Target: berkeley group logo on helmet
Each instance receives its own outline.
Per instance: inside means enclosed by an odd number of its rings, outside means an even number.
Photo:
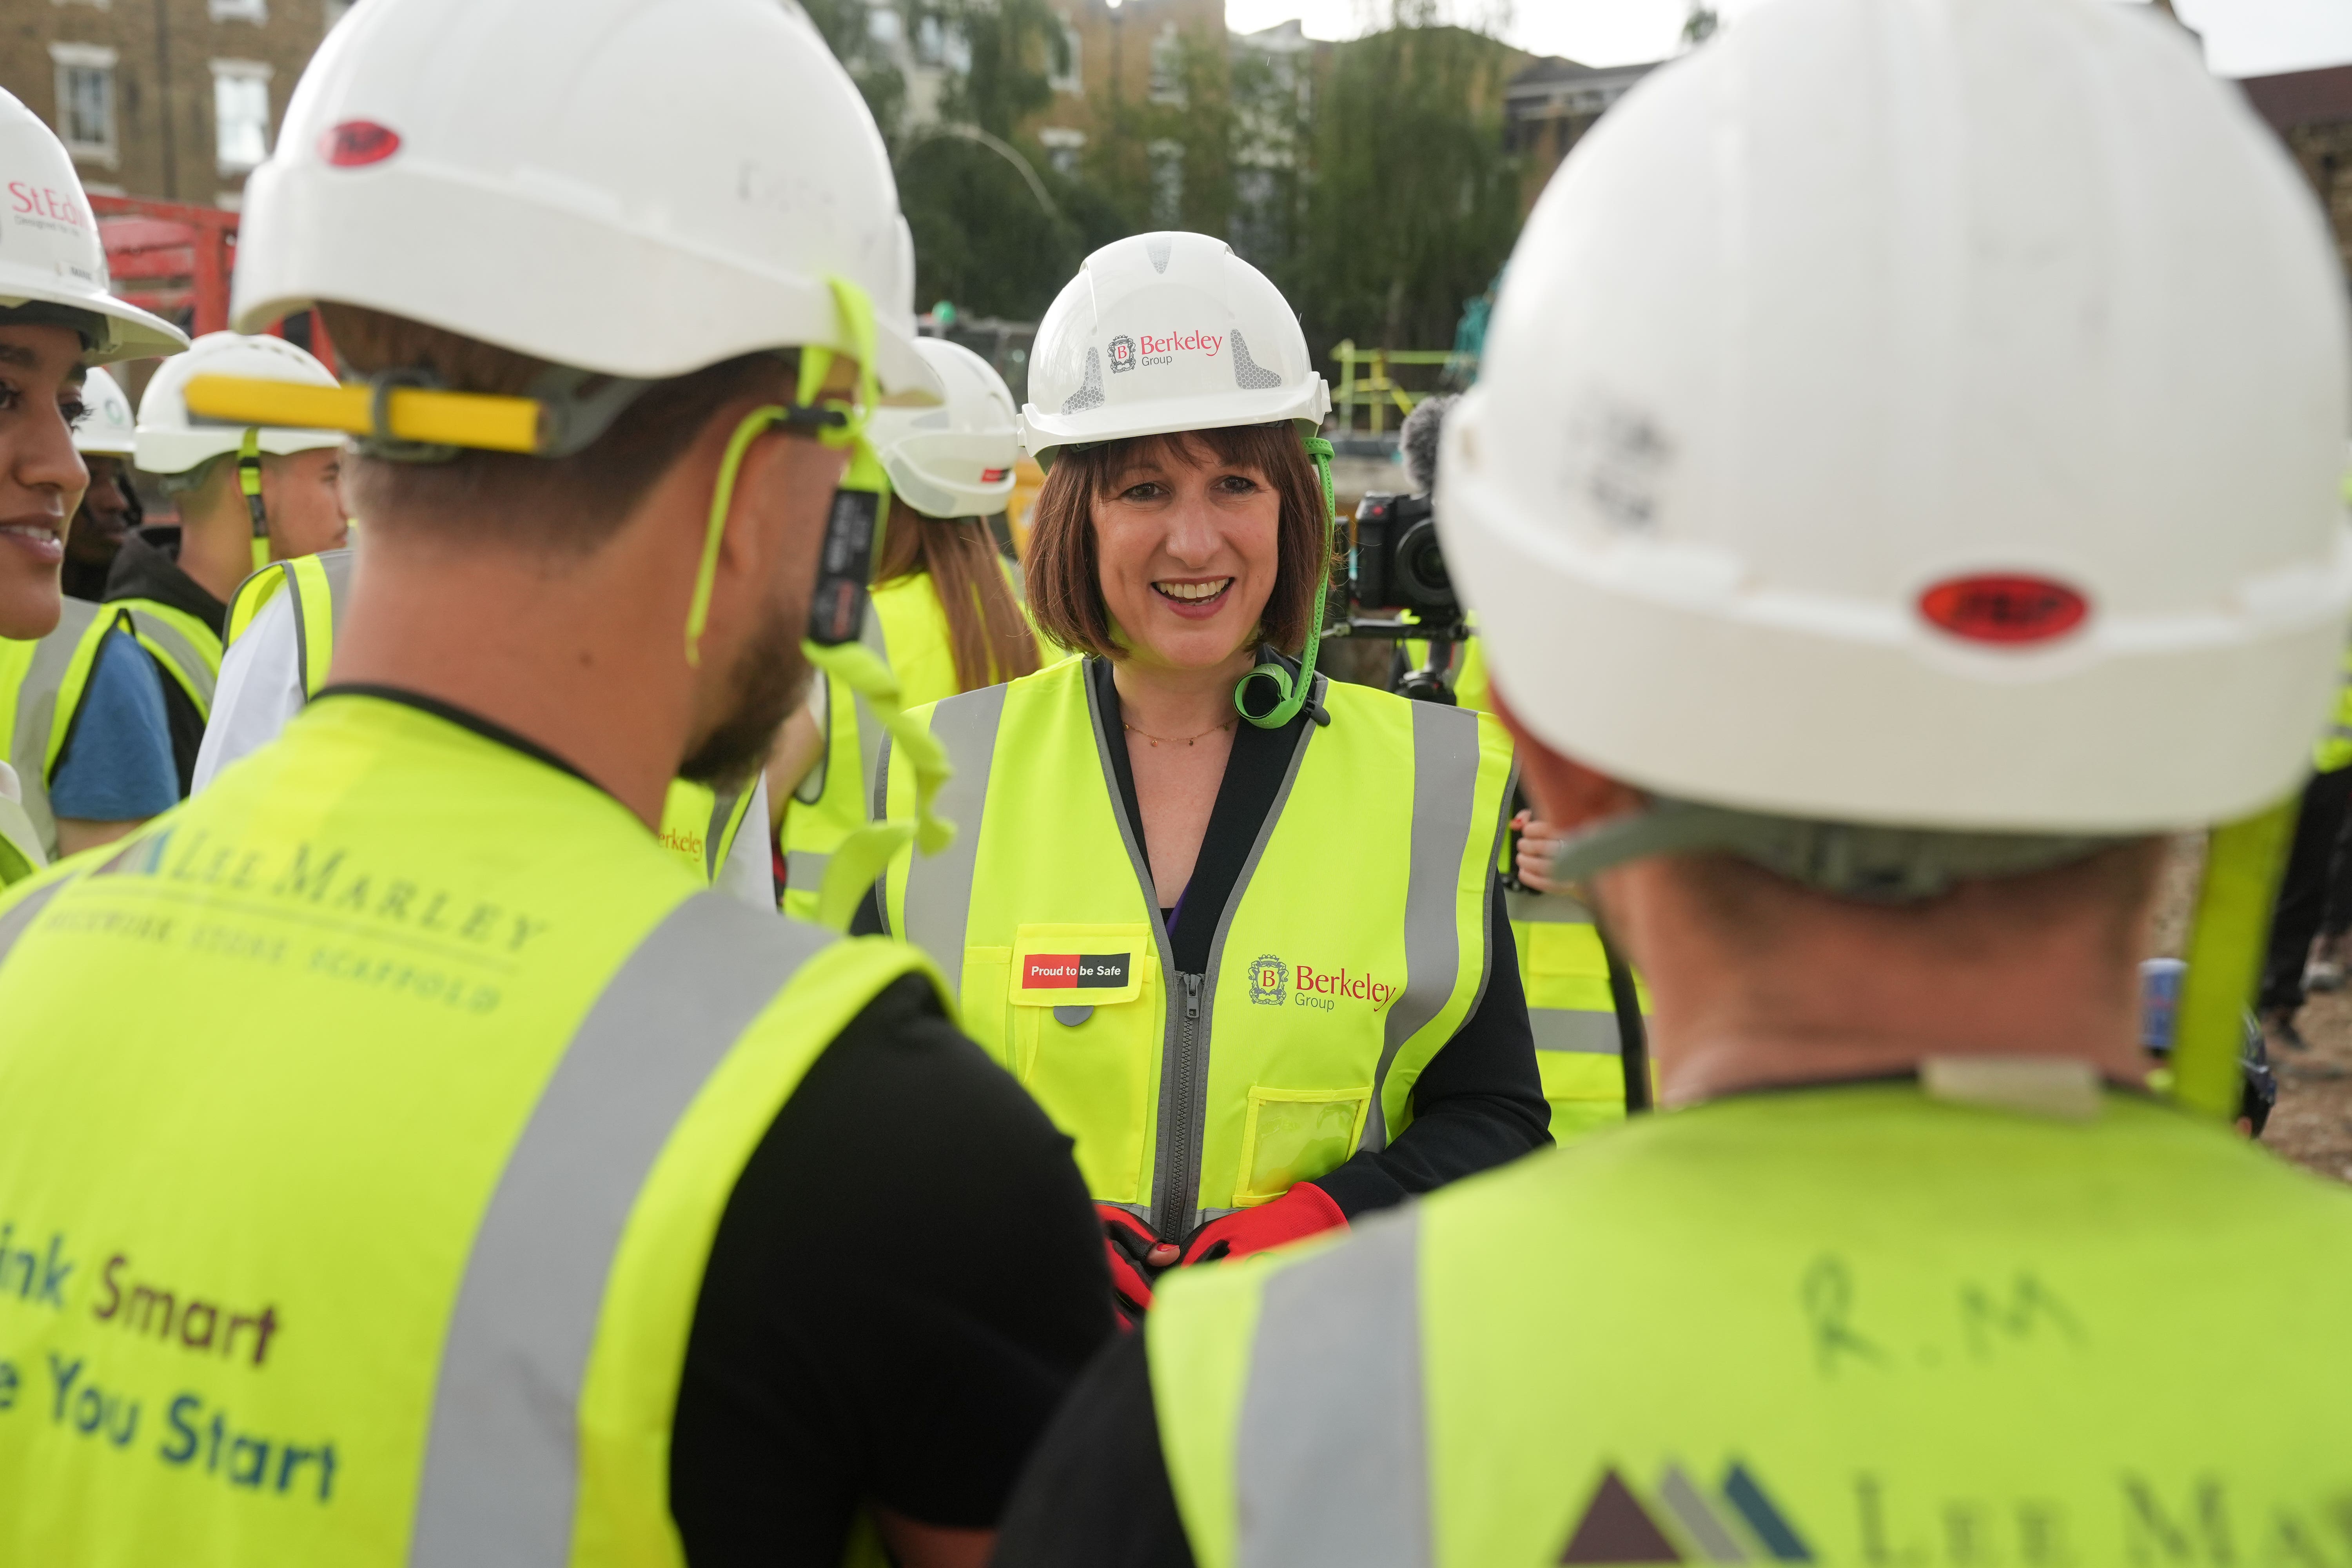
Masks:
[[[1179,353],[1198,353],[1213,359],[1222,350],[1227,335],[1193,331],[1178,331],[1162,335],[1142,334],[1139,341],[1124,333],[1111,339],[1106,347],[1114,374],[1143,367],[1171,365]]]

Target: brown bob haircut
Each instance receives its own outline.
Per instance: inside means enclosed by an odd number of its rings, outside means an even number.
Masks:
[[[1100,586],[1097,543],[1092,520],[1092,504],[1113,495],[1117,478],[1133,463],[1182,455],[1259,472],[1279,497],[1276,578],[1261,618],[1260,638],[1293,658],[1302,651],[1318,594],[1325,590],[1326,505],[1318,475],[1293,423],[1286,422],[1134,437],[1090,447],[1060,448],[1034,509],[1024,573],[1031,616],[1042,634],[1063,647],[1107,658],[1120,656]]]

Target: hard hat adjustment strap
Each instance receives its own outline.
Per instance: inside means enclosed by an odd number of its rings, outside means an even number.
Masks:
[[[1286,727],[1307,701],[1312,691],[1329,586],[1336,514],[1331,468],[1333,447],[1319,436],[1301,438],[1304,448],[1317,464],[1323,508],[1322,549],[1317,567],[1311,621],[1296,679],[1280,664],[1260,664],[1244,675],[1234,689],[1234,703],[1241,717],[1255,727],[1271,730]],[[1276,693],[1276,702],[1264,715],[1252,712],[1246,699],[1253,681],[1270,682]],[[1314,716],[1319,723],[1328,723],[1328,715],[1318,709]]]
[[[253,568],[257,571],[269,563],[269,540],[268,521],[262,493],[262,474],[258,443],[260,432],[257,427],[248,426],[242,437],[238,451],[237,467],[239,488],[244,497],[251,525]]]

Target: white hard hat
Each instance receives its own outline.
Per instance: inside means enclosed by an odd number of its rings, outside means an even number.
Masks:
[[[0,170],[5,170],[6,199],[0,203],[0,310],[44,305],[76,313],[55,322],[83,330],[85,364],[178,353],[188,344],[186,336],[168,322],[113,296],[100,233],[69,156],[55,134],[16,98],[0,89]]]
[[[295,344],[273,336],[247,336],[223,331],[197,338],[188,352],[161,365],[142,394],[136,433],[135,466],[158,476],[185,472],[215,457],[239,451],[246,427],[230,424],[199,423],[191,418],[184,395],[186,384],[197,375],[224,375],[336,387],[338,380],[317,359]],[[259,451],[278,455],[341,446],[344,437],[333,430],[262,427],[257,437]]]
[[[83,454],[131,458],[135,450],[134,421],[129,399],[107,370],[91,366],[86,373],[80,399],[87,412],[73,431],[76,448]]]
[[[1789,817],[1974,832],[2130,834],[2238,817],[2290,790],[2328,710],[2352,596],[2352,541],[2336,491],[2348,413],[2345,286],[2312,197],[2271,134],[2163,17],[2085,0],[1780,0],[1640,85],[1578,146],[1539,202],[1513,255],[1478,384],[1448,422],[1435,510],[1455,580],[1478,613],[1498,687],[1528,726],[1553,748],[1661,796]]]
[[[1091,254],[1049,309],[1039,327],[1030,360],[1030,400],[1022,414],[1024,446],[1040,458],[1056,447],[1158,434],[1296,420],[1304,434],[1313,435],[1330,407],[1328,384],[1314,371],[1297,319],[1273,283],[1220,240],[1185,232],[1160,232],[1123,238]]]
[[[749,353],[811,344],[856,352],[828,280],[854,283],[872,300],[878,334],[876,369],[884,393],[935,402],[939,391],[914,349],[912,251],[884,143],[856,89],[799,7],[767,0],[372,0],[330,33],[296,86],[275,153],[247,182],[233,305],[234,322],[250,331],[320,300],[373,308],[566,367],[636,380],[676,376]]]
[[[987,517],[1005,510],[1014,485],[1013,468],[1019,456],[1018,417],[1011,393],[998,373],[975,352],[943,339],[923,338],[916,345],[946,386],[947,403],[940,408],[888,408],[873,415],[866,431],[888,474],[893,493],[919,513],[936,518]]]

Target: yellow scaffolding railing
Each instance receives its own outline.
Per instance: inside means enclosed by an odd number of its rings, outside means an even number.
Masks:
[[[1446,365],[1456,357],[1451,351],[1359,350],[1350,339],[1336,345],[1332,355],[1340,368],[1340,384],[1334,396],[1335,408],[1341,419],[1341,434],[1353,434],[1354,410],[1360,406],[1369,410],[1371,434],[1383,434],[1387,411],[1392,405],[1401,416],[1409,414],[1415,405],[1433,394],[1405,389],[1395,383],[1388,372],[1391,365]],[[1359,374],[1358,366],[1367,366],[1366,374]]]

